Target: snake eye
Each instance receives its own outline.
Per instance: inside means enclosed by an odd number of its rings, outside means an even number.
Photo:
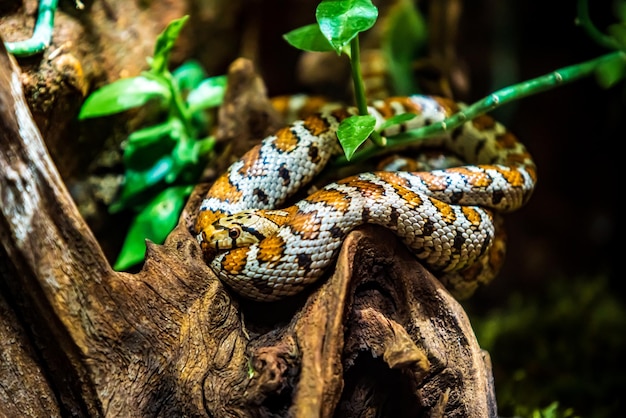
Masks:
[[[240,234],[240,230],[237,228],[230,228],[228,234],[231,239],[236,239],[238,238]]]

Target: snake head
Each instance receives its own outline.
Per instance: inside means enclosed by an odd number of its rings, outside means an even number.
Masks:
[[[204,237],[207,247],[213,248],[217,251],[249,246],[258,242],[275,232],[279,226],[269,218],[263,215],[263,211],[248,210],[219,218],[203,231],[205,235]]]

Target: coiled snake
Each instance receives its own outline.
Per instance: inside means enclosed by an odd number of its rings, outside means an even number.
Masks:
[[[322,110],[283,128],[254,147],[217,179],[203,200],[195,227],[198,240],[212,269],[228,285],[245,297],[261,301],[271,301],[295,294],[322,276],[333,262],[346,235],[357,226],[368,223],[381,225],[395,232],[422,262],[458,297],[467,297],[481,283],[491,281],[503,262],[504,240],[499,214],[516,210],[529,199],[536,181],[535,165],[525,147],[507,130],[488,116],[481,116],[444,135],[424,140],[421,147],[442,146],[467,163],[463,166],[427,171],[383,171],[364,173],[327,185],[290,207],[280,208],[289,197],[308,184],[341,149],[336,136],[337,127],[341,121],[357,111],[335,105],[317,106]],[[368,111],[380,122],[396,114],[414,112],[418,117],[382,132],[385,136],[443,120],[460,109],[452,100],[428,96],[410,96],[375,102]],[[285,110],[289,100],[275,102]],[[301,98],[301,107],[311,103]]]

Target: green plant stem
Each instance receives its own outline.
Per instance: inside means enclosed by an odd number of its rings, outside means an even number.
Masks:
[[[354,87],[355,101],[360,115],[369,115],[365,94],[365,91],[361,73],[360,62],[360,56],[359,39],[357,34],[350,43],[350,55],[351,69]],[[381,147],[386,145],[385,140],[378,132],[374,131],[370,135],[371,140],[378,146]]]
[[[8,52],[16,56],[31,56],[44,51],[50,45],[53,29],[55,12],[58,4],[58,0],[39,0],[38,15],[32,37],[24,41],[10,42],[5,43]]]
[[[169,71],[166,70],[162,75],[164,79],[166,79],[171,93],[174,106],[173,107],[174,113],[183,123],[184,128],[188,138],[195,138],[194,131],[190,113],[188,110],[180,92],[172,75]]]
[[[625,52],[618,51],[607,54],[585,62],[558,69],[550,73],[524,82],[503,88],[478,101],[440,122],[410,131],[393,138],[388,138],[388,145],[384,151],[405,147],[422,139],[455,129],[467,121],[510,102],[554,88],[583,78],[592,75],[599,66],[610,62],[626,60]],[[380,153],[380,149],[372,147],[356,152],[350,161],[352,163],[364,160]],[[335,161],[335,165],[346,165],[348,161],[342,156]]]
[[[360,61],[360,56],[359,39],[357,35],[350,43],[351,52],[350,54],[351,68],[354,87],[355,100],[358,110],[361,115],[367,115],[368,113],[364,86],[361,74]]]
[[[619,46],[615,40],[600,31],[592,22],[589,15],[587,0],[578,0],[577,7],[577,24],[580,25],[595,42],[604,47],[611,49],[619,49]]]

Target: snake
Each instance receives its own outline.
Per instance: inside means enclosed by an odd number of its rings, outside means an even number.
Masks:
[[[379,225],[394,232],[420,261],[459,299],[469,297],[478,287],[491,281],[503,264],[506,236],[501,215],[521,208],[529,199],[536,184],[536,166],[525,146],[507,129],[488,115],[477,116],[458,127],[420,141],[419,147],[425,149],[444,149],[464,165],[431,169],[403,170],[406,165],[356,174],[321,187],[287,207],[288,199],[306,188],[333,158],[343,152],[337,137],[338,126],[343,120],[359,113],[355,108],[304,96],[276,98],[273,103],[279,111],[295,119],[252,148],[216,179],[204,197],[197,213],[194,233],[208,265],[226,285],[245,298],[263,302],[275,301],[298,294],[325,275],[330,270],[348,233],[363,224]],[[386,128],[380,134],[386,137],[439,122],[462,109],[463,104],[443,97],[415,95],[373,101],[367,110],[379,126],[396,115],[409,112],[415,115],[412,119]]]

